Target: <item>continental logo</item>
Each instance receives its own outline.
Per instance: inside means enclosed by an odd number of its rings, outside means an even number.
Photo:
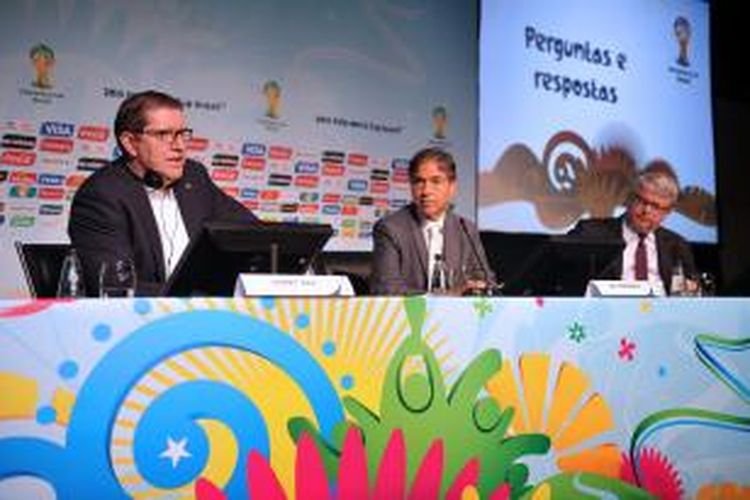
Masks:
[[[38,180],[38,184],[48,186],[62,186],[65,181],[65,175],[44,173],[39,175]]]
[[[186,150],[193,152],[203,152],[207,150],[209,145],[209,140],[205,138],[197,137],[193,137],[186,143]]]
[[[103,126],[85,125],[80,126],[77,134],[77,138],[82,141],[102,143],[102,142],[106,142],[109,136],[109,128]]]
[[[211,172],[211,176],[212,180],[219,182],[225,182],[236,181],[240,173],[237,170],[229,168],[214,168]]]
[[[43,187],[39,189],[38,198],[46,200],[60,200],[64,199],[65,195],[65,191],[63,188],[51,187]]]
[[[363,167],[368,165],[368,156],[364,154],[355,153],[351,153],[348,155],[347,162],[348,164],[354,166]]]
[[[294,181],[294,184],[296,187],[313,188],[317,187],[319,183],[319,177],[315,175],[297,175]]]
[[[37,174],[33,172],[19,171],[15,171],[10,174],[10,182],[16,184],[35,184],[37,181]]]
[[[74,144],[72,139],[56,137],[46,137],[41,139],[39,146],[40,151],[62,154],[70,153],[73,149]]]
[[[295,164],[294,169],[295,173],[302,174],[317,174],[319,170],[319,164],[316,162],[300,161]]]
[[[70,138],[74,136],[75,127],[73,124],[53,121],[42,122],[39,132],[41,136],[46,136],[53,137]]]
[[[244,143],[242,147],[242,155],[245,156],[256,157],[260,157],[265,156],[266,152],[266,147],[264,144],[256,143]]]
[[[322,171],[322,175],[326,176],[339,177],[343,176],[345,172],[345,168],[343,165],[337,164],[328,163],[324,163]]]
[[[3,135],[1,143],[3,148],[28,150],[33,150],[36,146],[36,137],[27,135],[8,133]]]
[[[35,198],[37,194],[37,189],[35,186],[23,185],[11,185],[8,192],[9,197],[14,198],[19,198],[28,199]]]
[[[284,174],[278,174],[274,173],[269,176],[268,181],[269,186],[290,186],[292,181],[292,176]]]
[[[236,155],[218,153],[213,155],[211,162],[211,165],[215,167],[227,167],[236,168],[239,164],[239,157]]]
[[[345,153],[340,151],[327,150],[322,153],[322,159],[323,163],[335,163],[340,164],[344,162],[345,157]]]
[[[34,164],[36,160],[36,153],[28,151],[6,150],[0,156],[0,163],[5,165],[26,167]]]
[[[63,205],[55,204],[43,204],[39,206],[39,215],[46,216],[51,216],[58,215],[62,214],[63,210]]]
[[[266,163],[265,158],[261,157],[244,157],[242,163],[242,168],[257,171],[261,171],[265,169]]]
[[[78,159],[77,170],[88,171],[95,171],[107,165],[109,163],[106,159],[90,157],[82,157]]]
[[[293,152],[292,148],[283,146],[271,146],[269,152],[269,158],[273,160],[289,160],[292,156],[292,152]]]

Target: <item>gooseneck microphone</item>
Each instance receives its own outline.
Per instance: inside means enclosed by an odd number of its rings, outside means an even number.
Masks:
[[[458,215],[459,223],[469,242],[473,256],[484,275],[488,293],[493,294],[498,285],[491,278],[492,274],[486,267],[473,238],[467,226],[464,218]]]

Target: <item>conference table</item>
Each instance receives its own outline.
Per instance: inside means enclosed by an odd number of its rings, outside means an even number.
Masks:
[[[508,298],[419,296],[415,297],[118,299],[53,301],[0,300],[0,498],[145,498],[193,496],[208,498],[267,498],[276,492],[299,498],[360,498],[367,490],[379,499],[411,494],[418,498],[586,498],[645,498],[649,492],[665,497],[713,498],[716,494],[748,496],[750,486],[750,298]]]

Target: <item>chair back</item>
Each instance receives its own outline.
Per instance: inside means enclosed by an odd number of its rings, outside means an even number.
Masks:
[[[15,245],[31,296],[37,298],[51,298],[56,296],[63,261],[71,247],[71,244],[57,243],[24,243],[16,240]]]

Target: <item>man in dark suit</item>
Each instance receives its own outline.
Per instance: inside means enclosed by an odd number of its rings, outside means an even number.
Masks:
[[[619,240],[626,243],[620,260],[610,267],[610,274],[601,278],[632,280],[645,280],[662,285],[667,293],[671,293],[671,280],[673,272],[679,267],[687,278],[686,285],[689,292],[697,288],[697,281],[693,280],[697,273],[692,252],[688,244],[680,235],[661,226],[662,222],[671,212],[678,198],[680,189],[676,175],[671,167],[661,159],[648,164],[638,175],[624,215],[618,218],[581,220],[568,234],[575,236],[599,241],[606,240]]]
[[[249,210],[215,186],[202,164],[187,159],[186,142],[192,138],[192,130],[187,127],[181,102],[165,93],[147,91],[130,96],[122,102],[115,119],[114,132],[122,154],[120,158],[91,175],[80,188],[73,199],[68,229],[71,241],[81,259],[87,293],[96,297],[99,291],[99,273],[102,265],[125,257],[133,262],[137,277],[136,294],[141,295],[157,295],[189,242],[200,230],[205,221],[218,219],[251,222],[258,220]]]
[[[431,275],[436,261],[443,261],[452,278],[453,292],[461,293],[467,289],[480,289],[494,284],[495,278],[489,266],[475,225],[451,211],[451,201],[457,192],[456,169],[454,160],[450,154],[438,148],[428,148],[420,151],[410,160],[409,169],[412,203],[378,221],[373,230],[374,240],[374,259],[370,290],[375,294],[398,295],[423,293],[427,291]]]

